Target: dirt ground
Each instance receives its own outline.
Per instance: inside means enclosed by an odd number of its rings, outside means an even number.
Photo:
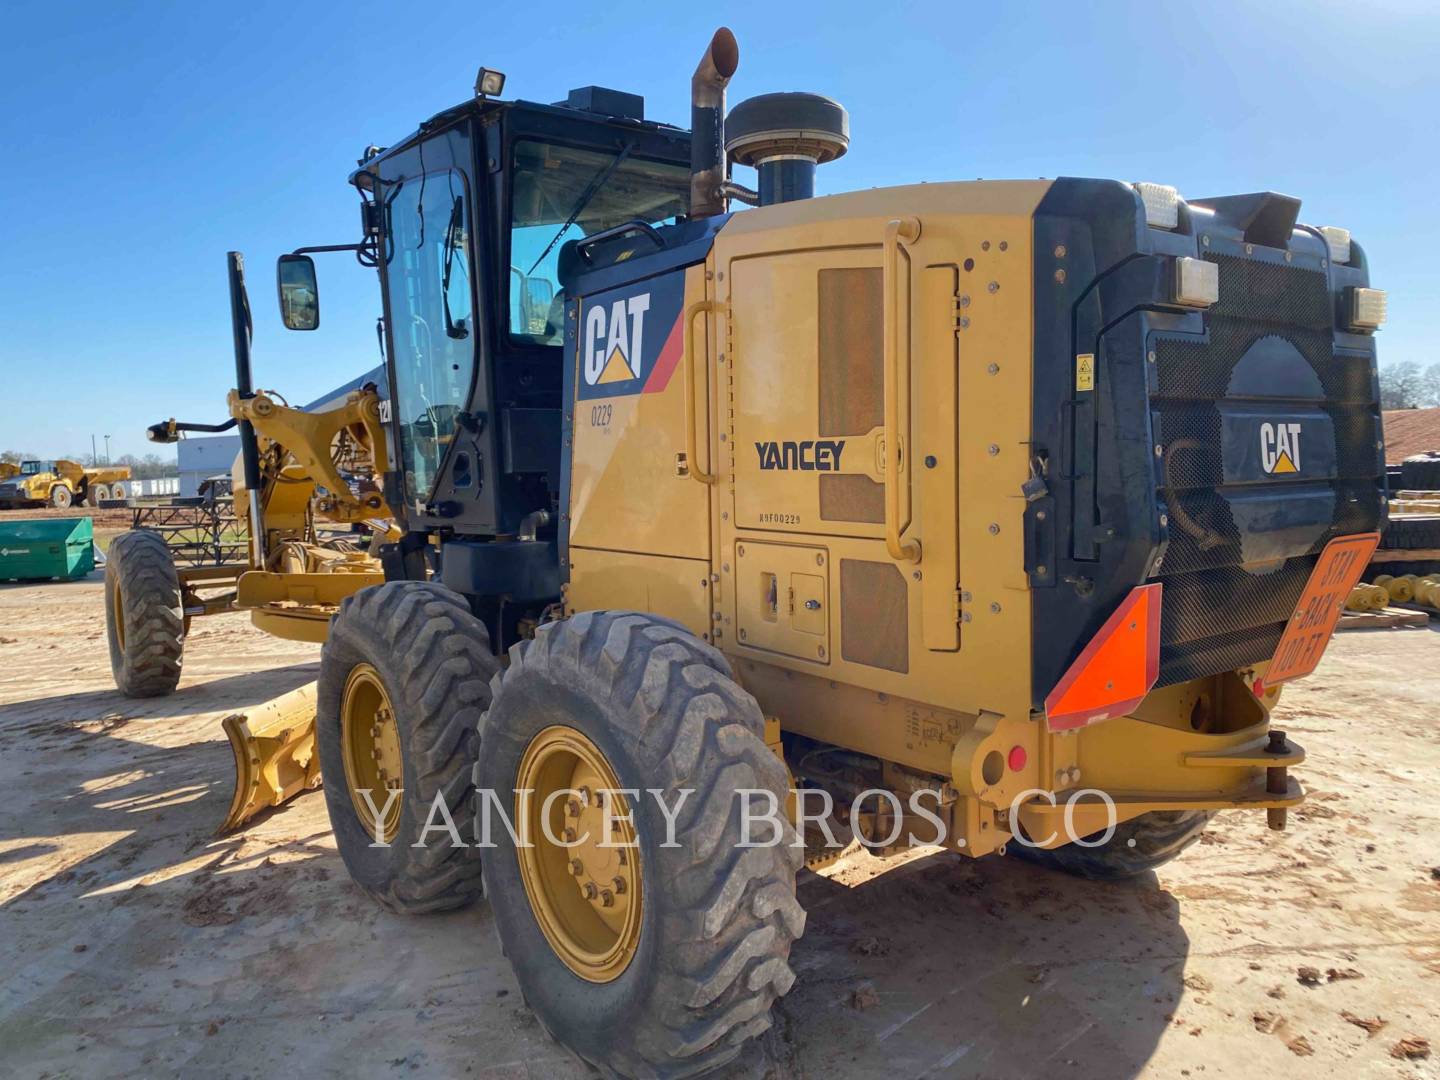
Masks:
[[[859,854],[799,886],[809,925],[791,958],[800,978],[743,1073],[780,1078],[946,1077],[1203,1078],[1343,1074],[1349,1078],[1438,1076],[1440,1045],[1440,706],[1440,629],[1353,631],[1337,638],[1318,674],[1285,695],[1280,719],[1312,755],[1300,775],[1312,794],[1285,834],[1268,833],[1263,814],[1224,814],[1196,847],[1158,873],[1120,887],[1071,880],[1005,857],[979,861],[933,852],[884,863]],[[13,1076],[300,1076],[546,1078],[588,1075],[541,1031],[522,1003],[484,908],[408,921],[379,911],[349,883],[330,838],[321,795],[307,794],[228,839],[210,835],[228,806],[230,762],[219,718],[315,678],[319,648],[270,640],[237,615],[196,622],[178,694],[155,701],[128,701],[113,690],[105,650],[99,575],[83,583],[0,587],[0,1073]]]

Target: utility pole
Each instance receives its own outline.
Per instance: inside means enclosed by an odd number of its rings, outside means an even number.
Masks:
[[[98,466],[98,456],[96,448],[96,439],[94,434],[92,433],[91,437],[92,445],[92,467]]]
[[[103,436],[106,447],[106,458],[105,463],[107,466],[111,464],[109,443],[112,436],[107,434]]]

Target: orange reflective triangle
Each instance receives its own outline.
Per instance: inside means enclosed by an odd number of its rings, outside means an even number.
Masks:
[[[631,380],[637,377],[620,348],[618,346],[612,350],[598,381],[601,384]]]
[[[1048,727],[1053,731],[1081,727],[1127,713],[1139,704],[1158,678],[1162,586],[1158,583],[1134,587],[1081,653],[1045,700]]]
[[[1276,474],[1283,473],[1295,473],[1299,471],[1286,451],[1282,451],[1279,455],[1274,468],[1272,472]]]

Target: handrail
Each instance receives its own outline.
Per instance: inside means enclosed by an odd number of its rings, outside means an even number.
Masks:
[[[701,483],[714,484],[717,477],[700,466],[697,452],[696,395],[693,368],[695,355],[694,340],[694,321],[697,315],[708,312],[717,312],[723,309],[723,305],[716,301],[703,299],[694,302],[687,308],[684,318],[684,349],[681,361],[684,371],[684,389],[686,417],[686,459],[689,475]]]
[[[655,245],[657,249],[663,249],[665,245],[664,240],[656,228],[647,222],[639,220],[633,220],[583,238],[578,242],[575,250],[577,255],[588,263],[590,259],[590,249],[599,244],[633,234],[643,235]]]
[[[904,452],[899,434],[899,348],[897,339],[900,322],[898,299],[899,269],[899,245],[914,243],[920,236],[921,225],[917,218],[892,219],[885,226],[882,259],[884,329],[883,334],[884,395],[883,428],[885,489],[884,494],[884,514],[885,536],[888,553],[894,560],[918,562],[921,556],[921,546],[917,540],[901,541],[901,534],[910,522],[900,522],[900,464],[904,458],[907,485],[909,478],[909,455]],[[906,388],[909,383],[907,366]]]

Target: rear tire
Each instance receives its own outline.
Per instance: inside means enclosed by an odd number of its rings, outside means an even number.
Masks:
[[[784,765],[763,742],[764,720],[755,699],[734,681],[722,654],[674,623],[628,612],[589,612],[539,627],[533,640],[512,648],[509,667],[495,680],[494,702],[484,718],[476,784],[481,801],[491,790],[520,831],[513,789],[526,786],[527,762],[558,730],[599,752],[622,789],[637,789],[627,805],[634,822],[638,883],[627,902],[639,910],[638,925],[615,932],[624,961],[597,961],[593,969],[559,951],[568,941],[584,939],[583,916],[567,911],[564,884],[587,896],[578,879],[538,885],[535,867],[558,849],[541,835],[526,834],[540,853],[523,856],[493,811],[483,878],[499,937],[529,1005],[548,1032],[608,1077],[690,1078],[735,1059],[747,1041],[771,1026],[770,1006],[794,984],[788,954],[806,918],[794,895],[801,853],[788,820],[782,824],[779,846],[742,848],[737,788],[768,789],[783,808],[787,777]],[[691,792],[676,810],[675,844],[663,846],[666,822],[650,789],[658,789],[671,808],[686,788]],[[549,929],[543,928],[531,892],[538,893]],[[755,839],[764,844],[771,832],[761,825]]]
[[[109,498],[116,500],[123,500],[127,497],[126,488],[123,482],[116,482],[110,485],[109,494]]]
[[[69,509],[73,502],[73,494],[66,484],[54,484],[51,489],[49,500],[51,507],[58,509]]]
[[[1432,550],[1440,548],[1440,515],[1414,515],[1392,516],[1389,520],[1382,538],[1381,547],[1387,550]]]
[[[154,697],[172,694],[180,680],[185,636],[182,592],[172,553],[158,534],[145,530],[133,530],[117,536],[108,549],[105,572],[106,627],[112,671],[117,687],[128,697]]]
[[[1010,852],[1028,861],[1073,875],[1101,881],[1115,881],[1129,879],[1154,869],[1175,858],[1198,839],[1213,816],[1213,811],[1157,811],[1140,815],[1116,826],[1114,834],[1104,845],[1087,848],[1074,842],[1048,851],[1017,842],[1008,848]],[[1083,838],[1088,842],[1102,833]]]
[[[1440,452],[1433,451],[1408,457],[1400,465],[1402,489],[1433,491],[1440,490]]]
[[[327,809],[339,851],[353,880],[382,906],[401,915],[454,909],[473,902],[481,893],[479,852],[474,848],[472,797],[477,723],[490,701],[490,679],[499,668],[485,627],[459,594],[433,583],[398,581],[368,588],[346,599],[332,623],[322,655],[316,728]],[[400,797],[380,826],[391,831],[386,847],[375,847],[375,821],[361,819],[368,810],[358,790],[369,789],[375,810],[384,811],[394,777],[366,775],[365,742],[356,725],[367,680],[372,696],[378,682],[386,697],[385,739],[375,738],[376,762],[399,759]],[[465,847],[455,847],[442,830],[424,831],[437,797],[442,798]],[[442,826],[445,820],[437,813],[431,825]]]

